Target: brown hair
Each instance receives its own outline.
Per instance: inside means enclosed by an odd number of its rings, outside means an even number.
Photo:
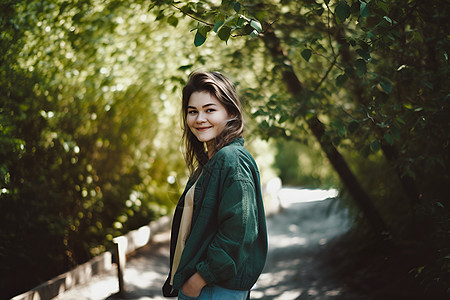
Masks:
[[[183,141],[185,148],[185,160],[191,175],[200,174],[203,166],[209,161],[208,154],[205,150],[203,143],[199,141],[189,128],[186,121],[188,108],[189,99],[194,92],[207,92],[216,97],[226,109],[229,114],[233,118],[228,121],[223,130],[214,140],[215,145],[213,154],[228,144],[234,139],[243,136],[244,125],[240,101],[236,91],[236,87],[229,79],[219,72],[200,72],[198,71],[191,74],[186,85],[183,89],[182,96],[182,119]]]

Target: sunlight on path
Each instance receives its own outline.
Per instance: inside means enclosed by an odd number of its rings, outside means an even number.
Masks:
[[[323,266],[318,265],[314,257],[314,253],[334,237],[345,232],[348,228],[346,213],[328,210],[333,198],[337,196],[337,190],[314,190],[290,188],[284,188],[279,191],[279,201],[283,209],[267,219],[269,234],[269,257],[264,270],[251,294],[251,299],[276,300],[292,300],[307,297],[304,299],[337,299],[341,294],[340,288],[332,283],[324,281]],[[127,264],[125,272],[125,280],[128,290],[127,295],[122,298],[114,295],[118,290],[117,274],[115,268],[110,273],[95,277],[90,283],[83,286],[78,286],[54,299],[57,300],[118,300],[123,299],[146,300],[162,300],[161,287],[168,272],[169,251],[168,247],[169,231],[155,236],[152,245],[144,247],[131,256]]]
[[[105,299],[119,290],[118,281],[116,272],[118,271],[114,267],[111,272],[100,275],[94,276],[91,281],[83,285],[76,286],[52,299],[56,300],[96,300]]]
[[[309,189],[287,188],[282,188],[278,195],[280,199],[281,203],[283,207],[289,206],[290,204],[307,202],[320,201],[324,200],[328,198],[333,198],[338,195],[338,191],[335,189],[326,190],[314,189],[315,190]]]
[[[333,209],[333,200],[338,194],[337,190],[316,190],[289,188],[282,188],[278,194],[281,210],[267,219],[269,235],[269,253],[265,268],[251,294],[251,299],[276,300],[312,299],[337,299],[341,296],[342,290],[338,285],[325,279],[327,271],[325,266],[319,264],[314,255],[331,239],[347,231],[350,226],[346,212]]]

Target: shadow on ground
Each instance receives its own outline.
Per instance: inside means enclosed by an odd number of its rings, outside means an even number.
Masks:
[[[168,233],[165,233],[165,235],[160,241],[152,242],[129,257],[129,261],[124,274],[124,278],[126,291],[121,293],[116,293],[105,299],[111,300],[126,299],[139,299],[143,300],[148,299],[167,299],[162,296],[161,288],[166,278],[169,269],[168,265],[169,261]]]
[[[282,198],[283,210],[268,219],[269,237],[269,254],[265,268],[257,283],[256,287],[252,292],[252,299],[281,299],[285,300],[296,299],[362,299],[359,295],[350,294],[335,281],[324,275],[329,273],[328,267],[316,259],[317,254],[327,245],[330,240],[347,232],[350,226],[346,213],[333,209],[333,199],[329,198],[324,200],[304,202],[299,189],[298,201],[292,201],[292,197],[296,198],[295,194],[290,196],[290,202]]]
[[[395,263],[395,256],[388,256],[371,247],[371,240],[359,243],[353,239],[347,239],[350,225],[346,211],[334,209],[337,203],[330,192],[315,190],[283,189],[280,194],[283,209],[267,219],[269,235],[269,251],[266,266],[251,294],[251,299],[281,300],[326,299],[347,300],[374,299],[432,299],[421,298],[412,285],[397,278],[408,272]],[[79,287],[60,296],[57,300],[100,300],[137,299],[141,300],[156,299],[167,299],[162,296],[161,289],[169,270],[169,231],[156,236],[152,242],[129,257],[124,275],[127,291],[118,295],[117,274],[108,274],[83,287]],[[96,292],[102,289],[102,293]]]

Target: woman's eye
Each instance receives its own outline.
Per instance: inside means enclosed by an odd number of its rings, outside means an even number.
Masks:
[[[206,113],[207,112],[214,112],[216,110],[214,109],[207,109]]]
[[[197,112],[195,111],[188,111],[188,114],[195,114]]]

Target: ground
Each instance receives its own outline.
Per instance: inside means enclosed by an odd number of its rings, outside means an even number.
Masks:
[[[355,241],[349,233],[351,225],[345,211],[335,210],[336,202],[333,198],[335,191],[284,189],[280,193],[282,209],[268,217],[267,222],[269,234],[269,252],[266,265],[251,295],[251,299],[276,299],[283,300],[306,299],[331,299],[342,300],[365,299],[433,299],[422,293],[408,276],[408,270],[399,257],[378,248],[370,248],[377,243],[371,241],[361,242]],[[101,299],[167,299],[161,296],[161,287],[168,272],[169,251],[168,246],[169,233],[165,232],[156,236],[150,244],[140,249],[129,258],[125,272],[126,293],[119,295],[116,273],[112,272],[93,279],[90,284],[72,289],[56,298],[60,300]]]

